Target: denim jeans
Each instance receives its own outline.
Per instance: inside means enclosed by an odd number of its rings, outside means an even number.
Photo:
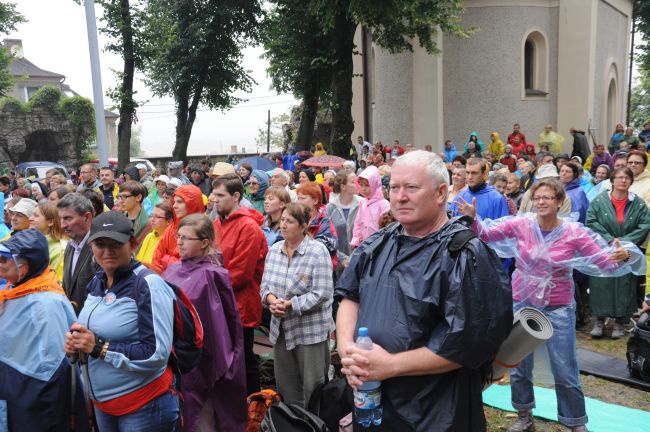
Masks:
[[[122,416],[115,416],[104,413],[95,408],[95,415],[100,432],[130,432],[134,431],[143,432],[174,432],[180,415],[178,395],[169,391],[153,400],[135,412]]]
[[[546,342],[552,374],[554,378],[557,401],[559,422],[568,427],[584,426],[588,420],[586,413],[584,397],[580,383],[576,354],[575,313],[575,304],[560,306],[549,306],[542,308],[538,308],[550,321],[553,327],[553,336]],[[510,371],[510,377],[512,392],[512,406],[519,411],[532,410],[535,406],[532,377],[534,362],[534,353],[530,353],[518,366]],[[514,307],[515,312],[527,305],[522,302],[515,302]]]

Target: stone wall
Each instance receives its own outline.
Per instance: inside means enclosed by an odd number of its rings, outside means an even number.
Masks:
[[[20,162],[37,161],[47,161],[58,162],[67,167],[76,167],[83,161],[76,161],[75,156],[72,125],[61,113],[50,110],[44,107],[33,107],[30,112],[25,111],[16,103],[8,102],[0,110],[0,167],[12,167]]]

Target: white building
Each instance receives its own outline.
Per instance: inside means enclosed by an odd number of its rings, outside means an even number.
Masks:
[[[353,116],[355,120],[354,137],[362,135],[369,140],[381,140],[387,145],[397,138],[402,143],[412,142],[419,149],[430,143],[434,149],[440,149],[445,139],[452,139],[461,149],[471,131],[476,131],[486,145],[493,130],[499,132],[504,142],[514,123],[519,123],[528,140],[534,142],[546,123],[551,123],[566,139],[564,146],[568,152],[572,143],[568,130],[572,127],[585,130],[591,128],[599,142],[607,143],[616,123],[625,120],[633,0],[466,0],[463,25],[479,29],[469,40],[439,35],[438,44],[443,53],[438,56],[429,55],[415,41],[414,52],[392,55],[375,45],[364,31],[357,31],[357,45],[363,55],[355,57],[355,72],[362,75],[354,78]]]

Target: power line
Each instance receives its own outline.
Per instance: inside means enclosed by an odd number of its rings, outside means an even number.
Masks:
[[[288,93],[285,93],[281,94],[269,95],[263,96],[259,96],[246,98],[245,102],[252,100],[256,100],[281,97],[292,96],[292,95]],[[141,106],[154,107],[175,106],[175,104],[173,103],[169,103],[153,104],[145,103]]]
[[[264,106],[280,104],[284,104],[294,102],[293,98],[292,100],[280,101],[263,103],[250,105],[236,105],[228,109],[248,108]],[[175,114],[176,110],[171,110],[169,111],[138,111],[137,114]],[[209,108],[202,108],[197,110],[197,112],[215,111]]]

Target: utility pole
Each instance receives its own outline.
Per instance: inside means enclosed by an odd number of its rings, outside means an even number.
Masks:
[[[270,109],[268,110],[267,123],[267,153],[270,153],[270,140],[271,126],[271,122]]]
[[[85,0],[84,2],[86,17],[87,31],[93,88],[93,95],[95,112],[96,134],[96,140],[100,166],[108,166],[108,157],[107,136],[104,110],[99,53],[94,0]]]

